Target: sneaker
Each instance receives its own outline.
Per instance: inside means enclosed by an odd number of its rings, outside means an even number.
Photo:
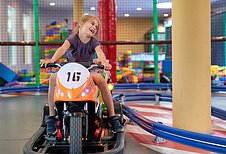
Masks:
[[[47,123],[47,135],[50,136],[55,135],[57,131],[56,125],[55,121],[56,123],[55,116],[48,116]]]
[[[113,133],[119,133],[124,131],[124,127],[121,125],[120,121],[120,117],[118,116],[113,116],[109,118],[110,122],[111,126],[112,124],[112,129]]]

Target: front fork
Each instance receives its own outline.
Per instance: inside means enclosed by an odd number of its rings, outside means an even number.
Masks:
[[[64,101],[63,109],[62,114],[63,112],[63,122],[62,120],[63,125],[62,123],[63,129],[63,141],[66,142],[67,142],[68,131],[68,127],[66,125],[66,121],[68,118],[70,114],[68,110],[67,109],[67,105]]]
[[[68,118],[74,115],[74,113],[70,113],[68,110],[68,106],[66,102],[64,102],[62,114],[63,114],[63,119],[62,123],[63,129],[63,141],[66,142],[68,141],[69,130],[70,126],[68,120]],[[85,140],[88,134],[88,115],[87,117],[88,113],[88,105],[89,104],[85,103],[84,108],[85,113],[84,114],[82,117],[85,118],[85,135],[84,133],[85,137],[86,135]]]

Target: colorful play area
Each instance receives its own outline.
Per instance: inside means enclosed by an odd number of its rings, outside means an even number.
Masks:
[[[76,154],[83,153],[92,153],[157,154],[161,153],[166,154],[205,154],[226,153],[226,5],[226,1],[220,0],[211,0],[201,1],[191,0],[187,1],[175,0],[91,0],[18,0],[14,1],[0,0],[0,9],[0,67],[0,152],[6,154],[25,153],[23,154],[64,153]],[[79,94],[61,91],[59,87],[62,86],[60,74],[57,78],[60,84],[55,87],[55,95],[63,96],[74,99],[70,101],[60,100],[64,105],[57,105],[58,101],[55,102],[56,114],[57,136],[51,140],[46,137],[47,119],[49,115],[48,100],[49,79],[51,75],[57,73],[65,66],[70,66],[84,65],[76,62],[67,63],[69,50],[56,61],[53,67],[44,68],[40,66],[40,59],[50,60],[67,38],[77,33],[76,28],[81,26],[80,17],[89,14],[97,16],[100,21],[99,29],[96,39],[100,42],[102,50],[112,67],[110,73],[102,69],[102,77],[106,76],[103,72],[111,74],[107,80],[114,104],[114,110],[124,128],[124,132],[116,133],[111,130],[111,125],[108,121],[108,111],[99,88],[95,94],[88,85],[96,85],[88,82],[89,74],[81,79],[85,82],[77,87],[76,83],[66,85],[72,87],[70,90],[79,89]],[[96,97],[94,101],[94,110],[92,114],[88,105],[91,101],[81,98],[91,94]],[[80,78],[80,72],[74,71],[73,81]],[[82,123],[75,120],[76,124],[72,121],[81,114]],[[69,106],[72,103],[85,102],[85,106],[77,105]],[[92,133],[96,136],[89,140]],[[93,59],[98,58],[95,53]],[[81,134],[77,133],[81,128]],[[80,90],[86,86],[84,91]],[[75,106],[80,109],[74,109]]]

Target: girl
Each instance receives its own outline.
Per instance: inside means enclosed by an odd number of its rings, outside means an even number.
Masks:
[[[95,37],[98,33],[100,23],[99,19],[95,16],[91,15],[83,15],[80,20],[77,27],[75,34],[66,39],[62,46],[58,48],[53,56],[50,60],[40,59],[40,65],[46,67],[47,64],[56,62],[60,57],[64,55],[67,50],[67,58],[69,62],[87,62],[92,63],[93,59],[93,54],[96,52],[98,59],[105,68],[105,70],[110,70],[112,66],[108,63],[104,54],[101,48],[100,43]],[[123,131],[124,129],[119,121],[119,117],[115,116],[114,107],[110,91],[108,88],[107,83],[101,75],[95,72],[91,72],[91,75],[95,83],[99,88],[102,94],[105,103],[108,109],[109,117],[110,122],[112,126],[113,132],[118,133]],[[56,133],[55,118],[55,114],[54,105],[55,107],[54,98],[54,88],[56,84],[56,74],[52,74],[49,80],[49,86],[48,99],[50,115],[47,121],[47,135],[53,135]]]

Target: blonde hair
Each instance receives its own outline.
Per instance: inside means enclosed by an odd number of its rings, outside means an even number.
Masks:
[[[80,19],[80,20],[77,24],[74,30],[73,31],[74,34],[78,34],[79,32],[80,25],[85,23],[90,20],[93,19],[97,20],[98,24],[97,33],[96,31],[95,37],[97,37],[100,27],[100,21],[98,17],[94,15],[89,15],[91,14],[87,15],[83,15]]]

